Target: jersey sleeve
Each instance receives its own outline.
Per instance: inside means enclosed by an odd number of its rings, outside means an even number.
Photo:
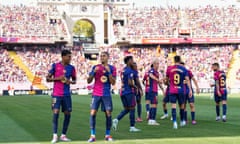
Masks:
[[[189,70],[188,73],[190,79],[192,79],[194,76],[192,72],[192,71]]]
[[[72,71],[72,75],[71,73],[72,79],[76,80],[76,76],[77,78],[76,74],[76,70],[74,66],[73,65]]]
[[[133,80],[134,79],[134,75],[133,71],[128,71],[128,72],[127,76],[128,80]]]
[[[168,77],[169,79],[170,73],[170,67],[167,67],[166,73],[166,77]]]
[[[91,72],[88,74],[91,76],[95,76],[95,70],[96,66],[93,66]]]
[[[216,82],[219,78],[218,72],[215,72],[214,75],[214,79]]]
[[[55,71],[56,64],[54,64],[56,63],[52,64],[50,71],[49,69],[49,74],[54,75]]]
[[[113,66],[111,69],[112,76],[116,78],[117,75],[116,68]]]

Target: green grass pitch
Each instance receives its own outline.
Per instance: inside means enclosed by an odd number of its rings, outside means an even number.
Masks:
[[[198,123],[194,126],[189,124],[185,127],[176,130],[172,129],[172,122],[169,120],[160,120],[159,118],[162,113],[161,102],[159,103],[157,121],[160,122],[160,126],[148,126],[146,120],[141,123],[137,123],[135,126],[143,131],[136,133],[132,133],[128,132],[129,128],[129,117],[128,115],[119,122],[118,132],[112,131],[112,135],[115,141],[111,143],[120,144],[155,144],[159,143],[180,144],[200,144],[205,143],[222,144],[239,144],[240,140],[240,115],[239,111],[240,107],[240,100],[237,94],[229,96],[228,103],[228,116],[227,114],[228,121],[225,123],[215,121],[215,108],[214,101],[210,99],[210,95],[201,95],[196,97],[196,118]],[[0,143],[50,143],[52,136],[51,122],[52,118],[51,109],[51,96],[2,96],[0,99]],[[91,96],[81,96],[75,95],[72,96],[73,102],[73,110],[72,117],[68,133],[69,139],[70,137],[73,141],[69,143],[86,143],[90,133],[89,126],[89,109],[91,100]],[[97,118],[96,136],[97,140],[96,144],[107,143],[104,141],[105,125],[105,114],[99,111]],[[122,109],[121,102],[119,96],[113,96],[114,109],[113,114],[113,119]],[[63,119],[63,115],[61,113],[59,124],[59,134],[61,131],[62,123]],[[143,118],[145,118],[145,106],[144,101],[142,101],[143,107]],[[161,95],[158,100],[162,99]]]

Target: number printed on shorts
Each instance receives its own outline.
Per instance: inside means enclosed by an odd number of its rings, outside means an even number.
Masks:
[[[174,74],[174,83],[175,85],[179,85],[180,83],[180,75],[178,74]]]

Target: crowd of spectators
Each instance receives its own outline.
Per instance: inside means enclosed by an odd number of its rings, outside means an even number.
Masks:
[[[118,20],[120,19],[124,20],[125,24],[114,23],[113,27],[114,33],[117,39],[119,39],[123,36],[128,39],[137,39],[145,37],[177,37],[178,32],[177,30],[182,28],[191,30],[192,34],[192,37],[236,37],[239,33],[240,11],[238,7],[232,6],[225,7],[211,6],[209,5],[204,7],[192,8],[158,7],[131,8],[127,9],[113,7],[115,8],[112,10],[113,18]],[[124,32],[123,35],[120,34]]]
[[[7,51],[8,50],[2,49],[0,49],[0,54],[1,52],[0,59],[0,66],[1,64],[0,71],[0,80],[1,84],[3,82],[11,82],[9,83],[17,82],[21,83],[22,82],[27,82],[27,78],[25,74],[18,66],[14,64],[13,59],[11,59]]]
[[[233,50],[234,50],[233,46],[228,45],[226,46],[219,46],[199,47],[195,46],[190,48],[191,47],[176,47],[176,55],[181,55],[188,68],[192,70],[194,74],[198,81],[202,84],[208,84],[208,81],[212,79],[213,75],[211,68],[211,64],[214,62],[219,62],[221,66],[221,69],[227,72],[229,68],[229,64],[232,57]],[[156,47],[147,47],[141,48],[137,47],[129,48],[118,48],[109,46],[111,47],[101,47],[99,51],[108,51],[110,55],[109,63],[117,67],[118,78],[118,82],[120,82],[119,75],[124,66],[123,58],[127,55],[133,55],[134,59],[138,66],[140,79],[143,79],[144,73],[150,69],[151,62],[156,59],[160,62],[159,71],[162,77],[164,77],[167,66],[172,64],[172,56],[174,56],[174,53],[170,52],[169,48],[161,48],[159,52]],[[55,62],[59,62],[61,59],[60,53],[61,49],[52,47],[34,47],[30,48],[16,47],[15,49],[17,53],[21,58],[24,63],[29,67],[33,74],[37,74],[44,79],[47,74],[49,69],[51,68],[51,64]],[[0,50],[4,54],[0,56],[2,64],[6,65],[0,69],[0,79],[6,81],[13,81],[13,80],[21,82],[27,80],[25,75],[17,66],[13,64],[12,60],[10,59],[6,50]],[[72,50],[72,63],[75,67],[77,71],[78,84],[84,84],[84,86],[77,86],[80,87],[85,87],[86,83],[86,79],[90,70],[91,70],[91,66],[95,63],[90,60],[85,58],[83,52],[78,50]]]
[[[0,36],[11,37],[25,37],[50,38],[58,36],[63,35],[63,37],[67,35],[67,30],[59,15],[56,15],[57,13],[57,9],[52,7],[41,7],[23,6],[25,5],[17,6],[5,6],[0,4]],[[53,17],[52,14],[52,13],[56,14]]]

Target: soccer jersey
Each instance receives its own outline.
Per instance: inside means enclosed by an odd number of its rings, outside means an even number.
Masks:
[[[66,76],[64,77],[69,80],[71,78],[77,79],[76,78],[76,72],[74,66],[73,66],[69,64],[64,66],[61,62],[57,63],[52,64],[52,67],[50,71],[49,69],[49,73],[53,75],[54,77],[54,78],[62,76]],[[56,96],[62,97],[65,96],[70,96],[71,94],[70,89],[70,85],[65,83],[64,81],[54,81],[53,92],[53,94],[51,95]]]
[[[130,86],[128,82],[129,80],[133,81],[134,79],[134,71],[129,67],[125,67],[123,70],[122,74],[121,75],[122,84],[121,91],[121,95],[125,95],[133,93],[132,87]]]
[[[174,65],[172,66],[168,66],[167,70],[166,75],[169,79],[170,84],[169,87],[170,89],[169,90],[170,94],[177,94],[182,93],[183,95],[184,91],[184,81],[186,76],[188,76],[188,72],[187,72],[186,68],[180,65]]]
[[[133,74],[134,84],[135,86],[137,82],[138,77],[139,79],[138,72],[137,70],[133,70]],[[136,89],[134,89],[132,90],[136,93],[134,94],[137,94],[136,91],[137,93]]]
[[[149,83],[150,85],[149,80],[149,74],[150,73],[146,72],[143,79],[145,82],[145,92],[149,92]]]
[[[149,76],[149,86],[149,92],[158,92],[158,82],[157,81],[153,79]],[[158,80],[159,78],[159,72],[158,72],[152,68],[149,72],[149,75],[151,74],[154,75]]]
[[[111,84],[109,80],[109,74],[111,73],[113,77],[116,77],[116,68],[113,66],[112,65],[108,65],[110,69],[110,73],[106,71],[106,69],[103,64],[99,64],[94,66],[93,65],[92,72],[91,70],[90,75],[94,76],[95,80],[93,88],[93,94],[91,95],[96,96],[111,96]]]
[[[226,81],[226,75],[224,71],[216,71],[215,73],[214,71],[214,76],[215,84],[218,80],[218,84],[220,89],[221,94],[225,94],[227,92]],[[216,83],[215,85],[215,94],[216,92]]]
[[[193,89],[192,84],[192,82],[193,74],[191,70],[187,70],[188,75],[189,77],[191,88],[192,89]],[[184,92],[188,93],[190,89],[186,83],[185,82],[185,87],[186,91]]]

